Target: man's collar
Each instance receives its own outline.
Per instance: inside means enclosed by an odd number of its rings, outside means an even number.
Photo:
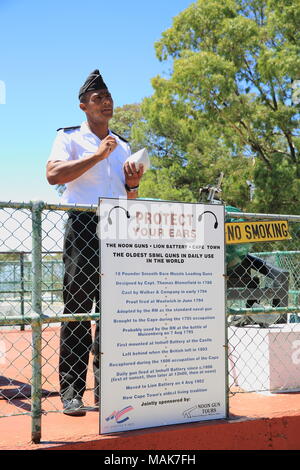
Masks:
[[[90,129],[90,128],[87,121],[84,121],[81,125],[81,133],[84,135],[92,135],[90,134],[94,135]]]
[[[98,138],[91,130],[87,121],[84,121],[81,125],[80,127],[81,131],[82,134],[88,136],[94,136]],[[109,135],[113,135],[113,134],[109,129]]]

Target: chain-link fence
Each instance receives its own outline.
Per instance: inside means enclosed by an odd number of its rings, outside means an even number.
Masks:
[[[261,241],[242,245],[248,249],[237,261],[236,265],[227,271],[227,303],[228,325],[229,369],[230,392],[250,392],[254,391],[264,393],[300,390],[300,269],[300,217],[287,215],[243,214],[231,213],[230,216],[249,221],[249,227],[258,222],[267,221],[276,225],[276,221],[283,220],[288,221],[289,227],[290,239],[275,241]],[[267,239],[273,233],[271,228],[260,225],[263,229],[262,239]],[[232,249],[233,245],[227,245],[227,252]],[[255,234],[260,238],[256,230]]]
[[[39,442],[41,434],[41,414],[56,411],[63,411],[60,392],[63,387],[66,400],[79,395],[82,396],[86,388],[84,412],[95,409],[94,384],[94,376],[89,358],[96,320],[100,315],[79,300],[76,306],[63,303],[63,296],[72,296],[73,289],[75,299],[90,288],[88,279],[91,259],[88,250],[89,241],[81,238],[86,236],[86,222],[82,217],[88,215],[95,217],[96,207],[75,207],[49,206],[41,202],[28,204],[8,203],[0,203],[0,405],[0,417],[29,413],[32,417],[32,441]],[[80,272],[76,274],[71,260],[78,259],[78,241],[82,248],[82,256],[78,265]],[[62,260],[63,245],[67,242],[70,246],[66,249],[65,261],[69,274],[64,268]],[[78,229],[77,240],[70,227],[71,218]],[[59,354],[61,334],[65,336],[62,346],[63,353]],[[64,240],[65,232],[69,230],[69,240]],[[76,383],[76,390],[71,391],[72,381]],[[94,281],[94,291],[98,289],[98,283]],[[89,297],[93,298],[93,293],[89,291]],[[70,278],[74,279],[70,286]]]
[[[32,418],[32,440],[39,443],[41,432],[41,413],[63,411],[61,396],[67,400],[84,397],[84,412],[97,410],[98,385],[95,379],[99,366],[97,362],[98,353],[97,334],[99,311],[99,254],[97,247],[95,207],[49,205],[41,203],[0,203],[0,417],[29,413]],[[265,392],[300,390],[300,238],[300,216],[278,216],[261,214],[227,213],[234,220],[288,220],[291,238],[287,240],[262,242],[227,246],[228,263],[227,268],[228,357],[229,393],[258,391]]]

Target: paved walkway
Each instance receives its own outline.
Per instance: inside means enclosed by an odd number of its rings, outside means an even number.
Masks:
[[[230,398],[230,415],[228,420],[213,421],[155,428],[103,436],[99,436],[99,415],[97,409],[91,407],[85,417],[68,417],[59,412],[47,412],[47,399],[43,404],[44,414],[42,418],[42,440],[39,445],[35,445],[30,442],[31,436],[31,419],[29,415],[13,416],[0,419],[0,449],[60,449],[97,449],[108,450],[141,449],[145,450],[188,449],[284,449],[300,449],[300,437],[299,433],[300,419],[300,393],[275,394],[267,396],[250,393],[238,393]],[[58,410],[60,405],[59,397],[51,397],[51,406],[48,402],[48,407],[52,408],[55,404]],[[29,409],[29,400],[19,400],[18,405],[19,409]],[[92,392],[86,392],[86,400],[92,402]]]

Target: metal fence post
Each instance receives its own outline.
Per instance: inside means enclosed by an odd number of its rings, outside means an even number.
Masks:
[[[32,423],[32,441],[39,444],[41,437],[41,417],[42,413],[41,408],[41,391],[42,375],[41,371],[42,329],[42,323],[41,319],[42,309],[42,226],[41,215],[43,208],[43,202],[39,201],[33,203],[32,208],[32,310],[33,316],[31,325],[32,327],[32,372],[31,395],[31,401],[32,407],[31,411]]]
[[[25,291],[24,282],[24,252],[20,252],[20,290],[21,312],[21,316],[24,317],[24,310],[25,312],[24,305],[24,289]],[[24,324],[21,325],[21,330],[24,330]]]

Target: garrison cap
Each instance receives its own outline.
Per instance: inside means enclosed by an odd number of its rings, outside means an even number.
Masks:
[[[81,87],[79,91],[79,100],[83,94],[89,91],[95,91],[101,89],[107,89],[107,87],[98,69],[97,69],[90,73],[83,85]]]

